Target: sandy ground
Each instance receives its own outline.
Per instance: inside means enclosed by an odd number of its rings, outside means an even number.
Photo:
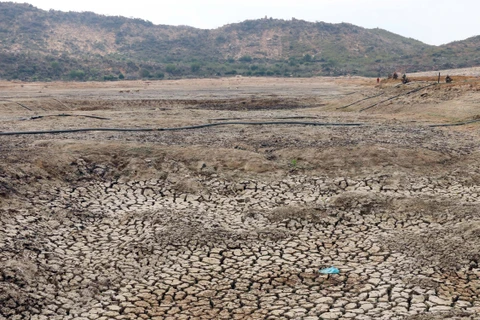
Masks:
[[[435,84],[420,74],[410,84],[361,78],[323,78],[301,79],[246,78],[171,81],[90,83],[28,83],[0,82],[0,132],[89,128],[165,128],[236,121],[257,122],[309,122],[326,125],[283,124],[269,125],[226,125],[189,130],[140,132],[90,132],[0,136],[0,319],[419,319],[480,319],[480,150],[479,146],[480,86],[476,77],[457,77],[452,84]],[[341,273],[325,275],[318,270],[334,265]],[[442,127],[436,125],[461,123],[457,126]]]

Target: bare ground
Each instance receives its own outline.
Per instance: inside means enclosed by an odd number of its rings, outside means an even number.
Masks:
[[[84,128],[163,128],[233,121],[265,122],[296,121],[343,124],[359,122],[363,126],[231,125],[179,131],[136,132],[90,132],[9,136],[0,136],[0,319],[419,319],[479,319],[480,302],[480,169],[479,150],[480,84],[473,76],[458,77],[453,83],[428,86],[432,80],[423,75],[407,85],[385,80],[378,85],[370,78],[261,79],[243,78],[169,81],[97,83],[22,83],[0,82],[0,132]],[[340,274],[325,276],[317,271],[331,265],[340,269]],[[450,127],[431,127],[435,125],[461,122],[465,125]]]

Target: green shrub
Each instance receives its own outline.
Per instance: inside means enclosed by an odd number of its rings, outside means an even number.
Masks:
[[[311,62],[313,59],[311,55],[309,54],[305,54],[303,58],[304,61],[307,62]]]
[[[115,81],[119,79],[120,78],[114,75],[104,75],[103,80],[106,81]]]
[[[165,69],[167,73],[174,74],[177,72],[177,68],[176,66],[172,64],[168,64],[166,67],[166,69]]]
[[[146,69],[141,69],[140,73],[140,77],[143,78],[150,78],[151,76],[150,71]]]
[[[200,69],[201,67],[200,63],[196,62],[194,63],[192,63],[190,67],[191,67],[191,71],[194,73],[197,73]]]
[[[242,56],[240,59],[239,57],[239,61],[244,62],[252,62],[253,60],[253,58],[252,57],[248,55],[246,55]]]
[[[69,77],[74,80],[83,80],[85,77],[85,71],[81,70],[73,70],[69,72]]]

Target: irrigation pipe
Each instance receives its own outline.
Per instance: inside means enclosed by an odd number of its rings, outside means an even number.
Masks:
[[[30,111],[34,111],[33,110],[26,106],[17,102],[9,100],[0,100],[0,101],[4,101],[17,104],[26,109]]]
[[[458,126],[470,124],[480,122],[480,119],[477,119],[473,120],[461,122],[448,124],[439,124],[429,125],[429,127],[445,127]]]
[[[318,126],[327,126],[348,127],[363,126],[363,123],[330,123],[285,121],[283,122],[222,122],[190,126],[166,128],[137,128],[133,129],[125,128],[88,128],[70,129],[58,130],[36,131],[3,132],[0,132],[0,136],[19,135],[55,134],[66,133],[91,132],[97,131],[108,132],[143,132],[176,131],[198,129],[217,126],[234,125],[295,125]]]
[[[48,117],[75,117],[75,116],[79,117],[83,117],[96,119],[103,120],[110,120],[112,119],[102,117],[86,115],[81,115],[63,114],[57,114],[57,115],[33,116],[29,118],[21,120],[33,120],[40,119]]]
[[[432,86],[437,85],[437,83],[433,83],[426,86],[415,89],[405,93],[400,94],[382,101],[373,104],[358,111],[361,112],[374,107],[378,105],[379,104],[395,99],[401,96],[410,94],[421,90]]]
[[[384,94],[384,91],[383,93],[373,96],[362,99],[345,106],[340,107],[336,108],[337,110],[342,109],[344,109],[360,102],[370,99],[380,96]]]
[[[58,102],[68,109],[72,109],[71,108],[59,100],[55,98],[52,97],[52,99]]]
[[[264,119],[277,119],[281,120],[296,119],[318,119],[318,117],[306,116],[289,116],[285,117],[269,117]],[[218,121],[237,120],[252,120],[252,118],[245,117],[243,118],[223,118],[207,119],[210,121]]]
[[[383,93],[373,96],[372,96],[359,100],[348,105],[336,108],[337,110],[342,109],[344,109],[348,107],[363,101],[378,97],[386,93],[384,91]],[[393,87],[395,87],[395,88],[405,84],[401,83]],[[408,82],[411,83],[415,83],[413,82]],[[422,82],[424,82],[423,80]],[[386,101],[388,101],[387,99]]]

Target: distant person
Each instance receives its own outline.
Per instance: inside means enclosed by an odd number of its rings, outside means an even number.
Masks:
[[[381,81],[379,80],[381,79],[377,78],[377,84]]]
[[[448,75],[446,77],[446,83],[451,83],[453,79]]]
[[[399,79],[398,78],[398,74],[395,72],[394,71],[393,78],[395,80]]]

